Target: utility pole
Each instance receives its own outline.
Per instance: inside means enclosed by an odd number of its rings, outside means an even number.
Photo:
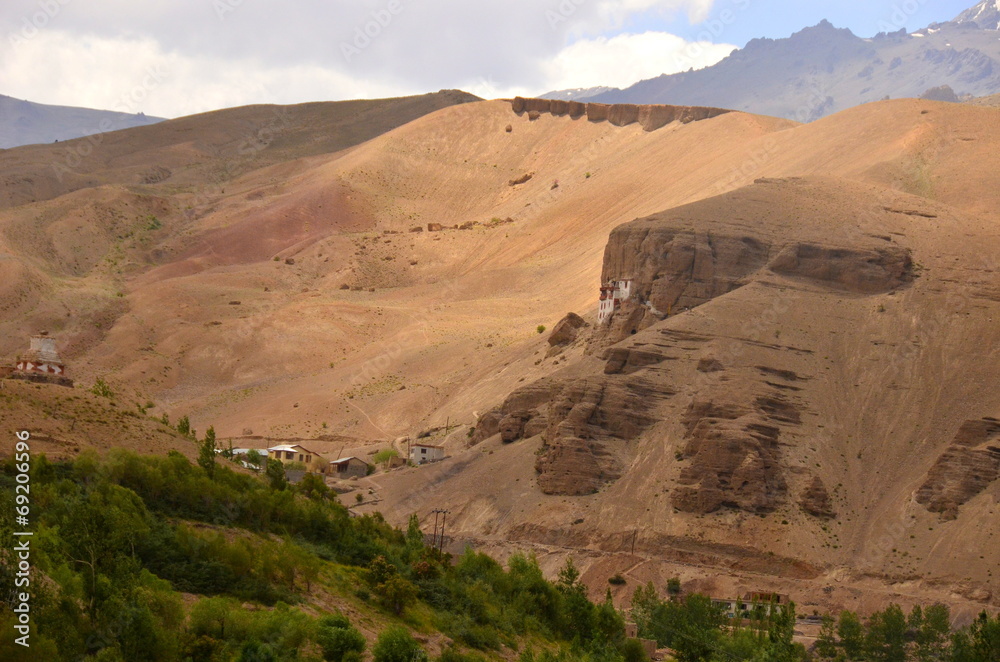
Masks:
[[[445,533],[445,529],[446,515],[450,511],[444,510],[442,514],[442,522],[441,537],[438,552],[439,550],[439,555],[443,550],[443,546]]]
[[[432,511],[435,515],[435,519],[434,532],[432,538],[432,548],[437,548],[440,554],[443,548],[445,530],[446,516],[450,511],[443,509],[436,509]],[[438,515],[441,514],[440,534],[438,534]]]
[[[439,514],[441,511],[440,509],[436,509],[432,511],[435,515],[434,529],[432,535],[432,548],[436,547]]]

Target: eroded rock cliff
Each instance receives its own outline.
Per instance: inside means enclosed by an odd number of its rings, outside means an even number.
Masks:
[[[572,101],[517,97],[512,100],[512,108],[515,113],[548,113],[554,116],[567,116],[574,118],[586,117],[588,121],[597,122],[607,121],[616,126],[625,126],[637,123],[641,125],[645,131],[653,131],[676,121],[686,123],[708,119],[730,112],[729,110],[718,108],[683,106],[585,103]]]

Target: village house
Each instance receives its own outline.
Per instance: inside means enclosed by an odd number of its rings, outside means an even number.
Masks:
[[[633,282],[630,278],[629,279],[613,280],[600,288],[600,296],[598,316],[598,324],[603,323],[612,316],[615,311],[620,307],[622,303],[630,298],[632,289]]]
[[[445,458],[445,450],[443,446],[416,443],[412,445],[410,449],[410,461],[416,464],[421,464],[438,461]]]
[[[318,454],[305,448],[298,444],[291,444],[289,445],[279,445],[267,449],[267,455],[269,459],[276,459],[284,463],[295,462],[301,462],[308,466],[313,460],[319,458]]]
[[[329,462],[328,467],[328,473],[339,478],[345,479],[355,477],[363,477],[367,475],[371,469],[371,465],[357,457],[348,457]]]
[[[743,619],[762,618],[770,616],[773,609],[776,613],[789,604],[789,596],[784,594],[761,592],[749,592],[741,599],[712,598],[713,605],[720,608],[726,617]]]
[[[267,449],[233,448],[231,451],[232,460],[239,463],[246,468],[253,470],[258,470],[263,467],[269,454]],[[249,455],[251,451],[255,451],[259,455],[260,461],[260,465],[255,465],[249,462]],[[217,452],[223,453],[226,449],[220,449]]]

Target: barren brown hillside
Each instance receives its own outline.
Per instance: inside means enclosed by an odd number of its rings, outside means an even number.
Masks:
[[[987,602],[997,590],[988,555],[994,529],[979,524],[995,507],[997,482],[981,478],[990,461],[989,418],[1000,416],[992,391],[998,286],[994,263],[1000,210],[999,170],[993,166],[1000,125],[993,109],[906,99],[862,106],[808,125],[736,112],[657,129],[514,111],[507,101],[448,106],[338,153],[323,131],[279,127],[259,162],[232,161],[197,146],[238,141],[237,130],[204,117],[181,120],[193,139],[154,151],[171,175],[135,179],[154,164],[123,140],[114,156],[87,174],[87,188],[70,192],[39,176],[52,154],[14,150],[3,152],[8,208],[0,214],[0,351],[13,356],[33,331],[48,330],[59,339],[73,375],[84,385],[101,375],[119,390],[150,398],[173,417],[187,413],[199,430],[213,423],[221,435],[311,438],[339,434],[378,444],[436,426],[459,425],[445,440],[452,460],[370,479],[392,521],[451,505],[456,535],[508,551],[514,545],[591,554],[592,579],[613,567],[635,580],[684,567],[687,581],[714,571],[817,596],[825,585],[843,584],[835,602],[870,584],[874,595],[950,596],[962,604]],[[637,314],[604,332],[592,331],[602,276],[643,278],[644,295],[668,320]],[[509,446],[468,428],[527,386],[529,408],[560,413],[527,417]],[[591,323],[578,344],[548,357],[547,332],[570,310]],[[658,263],[681,234],[690,260]],[[200,185],[214,168],[225,175],[224,184]],[[638,227],[661,238],[646,247]],[[635,539],[637,559],[621,556]],[[135,132],[170,129],[170,121]]]

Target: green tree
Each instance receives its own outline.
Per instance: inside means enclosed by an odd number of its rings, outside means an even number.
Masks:
[[[260,453],[257,449],[250,449],[246,455],[246,461],[251,465],[259,470],[264,461],[265,456]]]
[[[405,628],[395,627],[383,631],[379,636],[373,648],[373,656],[374,662],[421,662],[427,660],[427,655],[419,646],[416,641]]]
[[[579,580],[580,572],[576,567],[572,557],[568,557],[565,564],[558,574],[557,587],[562,596],[562,618],[563,626],[570,639],[577,639],[582,642],[589,640],[594,635],[594,606],[587,597],[586,588]]]
[[[301,480],[296,487],[296,491],[313,500],[321,500],[326,498],[329,493],[329,489],[321,475],[313,473],[307,473]]]
[[[421,530],[419,519],[415,513],[409,517],[406,535],[406,544],[409,549],[418,552],[422,550],[424,546],[424,539],[422,529]]]
[[[190,424],[189,417],[186,415],[180,418],[176,426],[176,430],[183,436],[191,436],[192,430]]]
[[[216,466],[216,435],[213,427],[211,425],[206,432],[206,435],[201,445],[198,459],[198,463],[205,471],[209,478],[214,478]]]
[[[655,638],[653,630],[653,623],[654,617],[662,603],[651,581],[645,586],[639,586],[633,594],[631,616],[637,627],[639,635],[645,638]]]
[[[262,643],[254,639],[252,639],[245,642],[240,652],[237,662],[279,662],[279,658],[274,652],[271,646]]]
[[[919,618],[915,618],[911,611],[911,628],[915,625],[916,659],[920,662],[938,662],[948,659],[948,646],[951,632],[950,621],[950,610],[946,605],[936,604],[929,607],[921,613]],[[918,612],[919,606],[913,608],[913,612]]]
[[[668,630],[671,620],[674,624],[674,634],[669,645],[677,651],[678,662],[703,662],[709,660],[718,646],[724,617],[720,609],[714,605],[709,597],[701,594],[690,594],[681,601],[664,603],[659,611],[674,611],[674,617],[663,619]]]
[[[837,655],[836,632],[835,621],[832,616],[824,615],[822,619],[822,623],[818,639],[816,643],[816,653],[822,659],[832,659]]]
[[[681,585],[680,579],[676,577],[667,579],[667,592],[671,599],[676,599],[680,594],[682,590]]]
[[[150,532],[150,517],[142,500],[133,491],[117,485],[101,483],[88,493],[67,500],[60,505],[60,511],[56,518],[69,556],[75,568],[80,569],[85,579],[84,589],[88,602],[88,611],[92,619],[104,602],[122,593],[129,585],[138,568],[136,548]]]
[[[865,641],[865,648],[867,652],[867,660],[871,662],[906,662],[906,644],[907,622],[905,614],[898,605],[890,604],[885,610],[871,615],[868,622],[868,631]]]
[[[604,601],[594,609],[592,621],[593,625],[593,639],[619,646],[624,643],[625,625],[623,617],[614,606],[610,589],[607,589]]]
[[[850,660],[863,660],[865,644],[865,629],[855,613],[846,610],[841,612],[838,622],[837,631],[841,646],[846,657]]]
[[[627,639],[623,645],[620,652],[624,662],[647,662],[649,659],[641,642],[636,639]]]
[[[372,458],[372,462],[379,465],[386,465],[390,460],[399,456],[399,452],[394,449],[384,449],[374,454]]]
[[[417,588],[407,580],[397,575],[391,577],[384,582],[376,586],[374,590],[383,606],[392,611],[396,616],[401,615],[406,608],[415,602],[418,594]]]
[[[968,657],[959,662],[994,662],[1000,659],[1000,615],[992,619],[984,610],[968,628],[968,646],[964,648],[963,653]]]
[[[272,490],[284,490],[287,485],[287,480],[285,474],[285,468],[281,461],[273,458],[268,458],[266,465],[265,474],[269,481],[269,484]]]

